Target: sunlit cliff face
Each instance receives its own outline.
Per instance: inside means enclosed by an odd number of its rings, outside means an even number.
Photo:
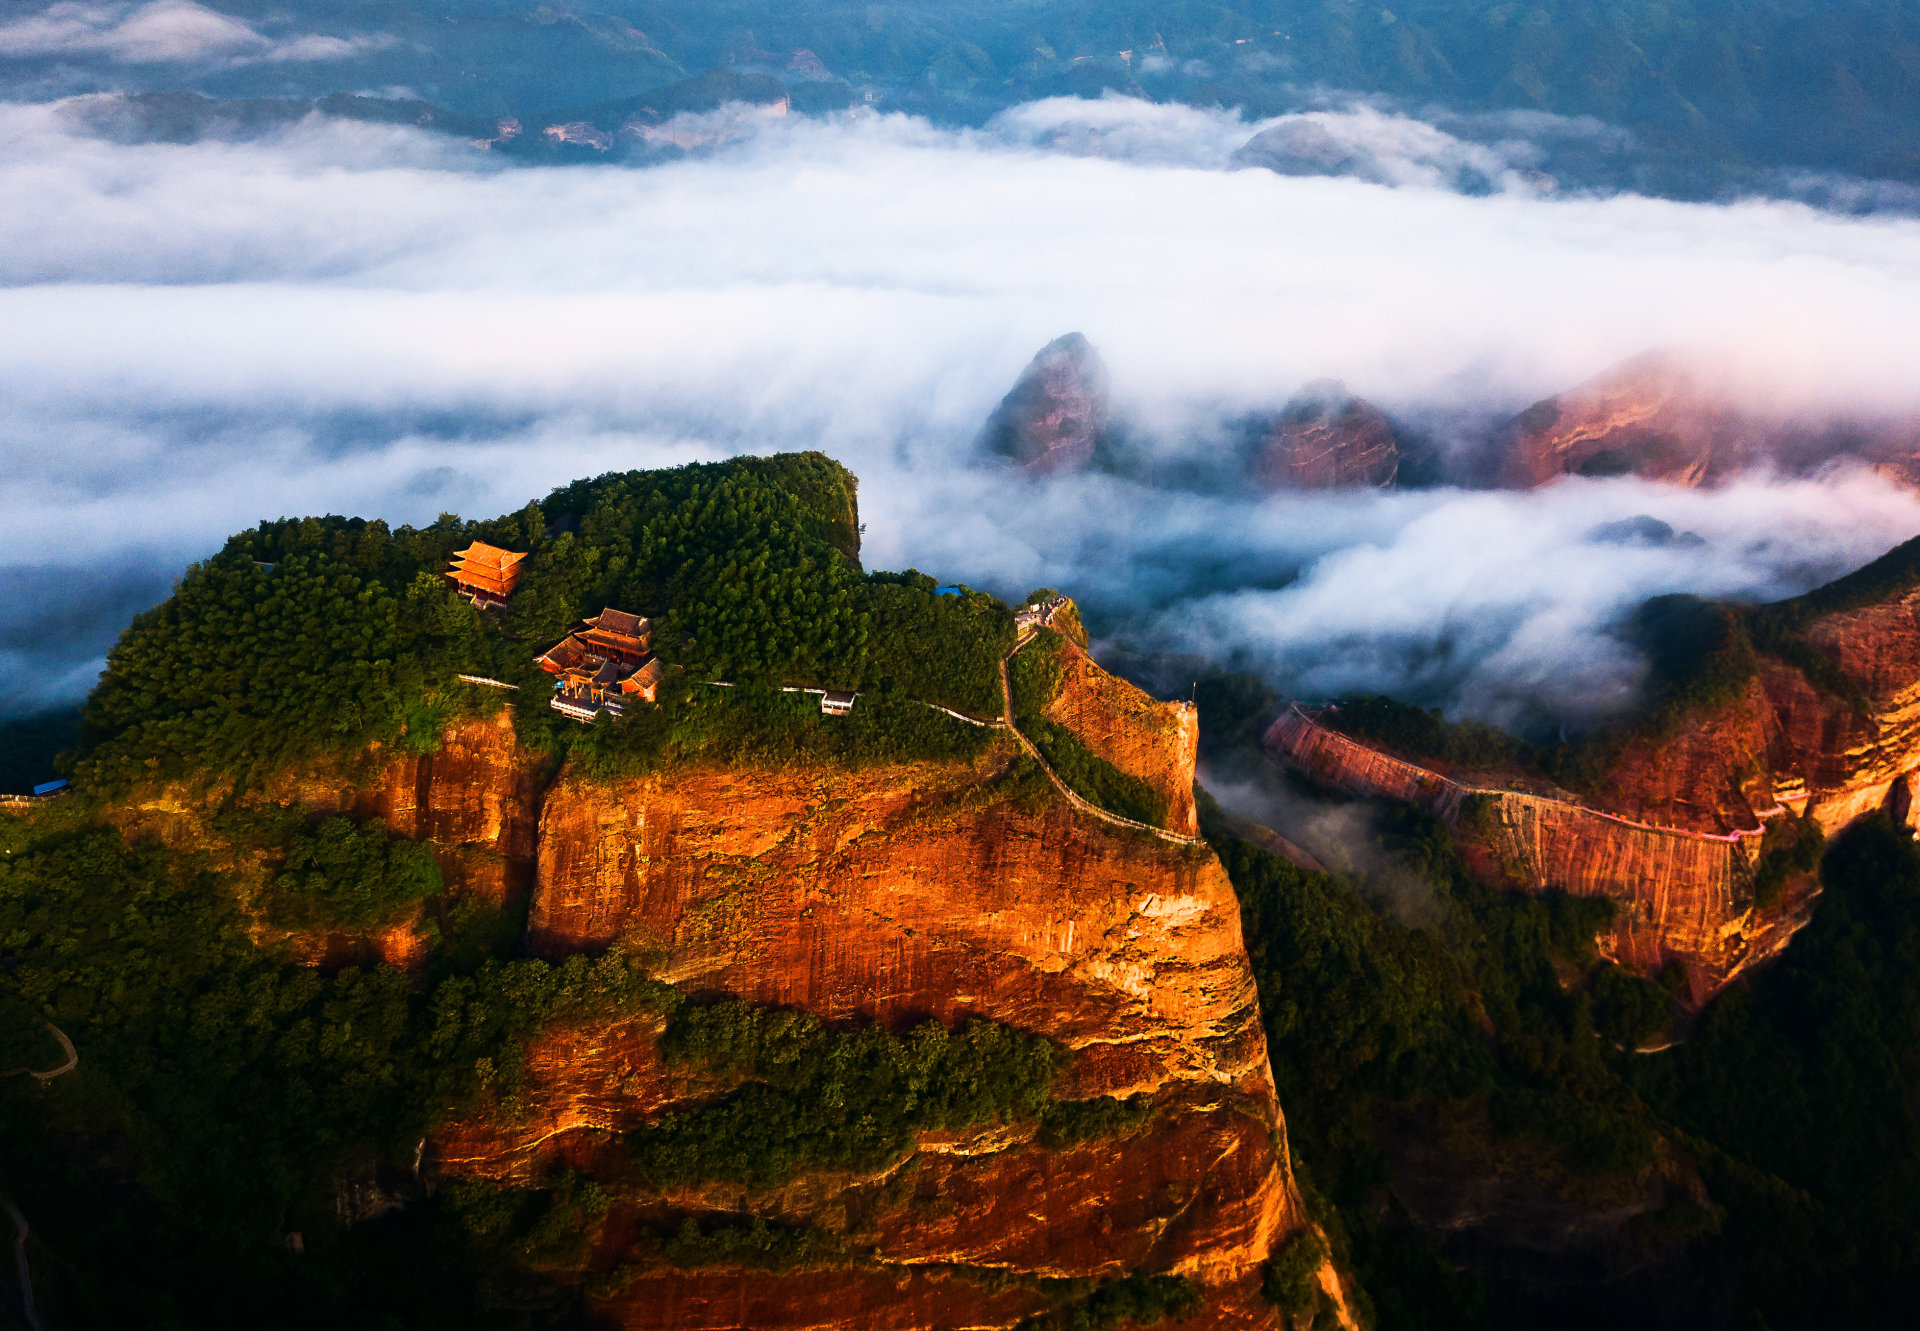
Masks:
[[[1075,588],[1106,636],[1233,659],[1289,688],[1389,690],[1493,717],[1601,710],[1632,692],[1634,664],[1605,632],[1620,605],[1661,590],[1764,597],[1804,589],[1920,530],[1920,511],[1892,481],[1846,473],[1782,486],[1748,481],[1687,498],[1620,480],[1559,482],[1534,496],[1197,493],[1099,472],[1017,480],[977,447],[983,424],[1036,350],[1067,330],[1083,332],[1110,370],[1114,411],[1164,473],[1218,459],[1231,421],[1281,409],[1307,383],[1328,376],[1395,417],[1420,407],[1445,448],[1451,422],[1500,420],[1650,346],[1680,346],[1734,365],[1743,393],[1909,411],[1920,335],[1920,224],[1851,222],[1780,204],[1701,207],[1628,197],[1545,200],[1520,189],[1472,199],[1426,184],[1290,177],[1230,160],[1257,126],[1189,109],[1098,103],[1101,157],[1056,105],[975,131],[945,132],[899,117],[783,122],[707,156],[650,169],[510,168],[470,145],[404,130],[314,122],[246,144],[123,145],[88,137],[60,107],[0,111],[0,505],[9,533],[6,578],[44,590],[13,603],[26,630],[0,638],[1,685],[12,700],[75,696],[133,597],[161,595],[172,572],[259,517],[332,510],[409,521],[510,510],[575,475],[776,448],[822,447],[862,474],[869,564],[920,566],[1015,597],[1041,582]],[[1623,551],[1588,540],[1592,528],[1646,513],[1704,543]],[[52,632],[62,587],[145,589],[79,599],[112,607],[99,631]]]

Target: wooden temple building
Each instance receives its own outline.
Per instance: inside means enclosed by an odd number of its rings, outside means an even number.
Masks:
[[[665,667],[651,652],[651,622],[646,618],[608,607],[536,660],[539,666],[556,677],[556,691],[549,705],[573,719],[589,723],[601,709],[619,715],[628,701],[654,702]]]
[[[523,553],[512,552],[476,541],[466,549],[455,554],[453,564],[446,574],[453,582],[458,592],[469,599],[477,609],[504,605],[512,594],[520,573],[519,565],[527,556]]]

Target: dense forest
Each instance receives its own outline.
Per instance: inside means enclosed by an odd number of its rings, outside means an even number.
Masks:
[[[1914,1068],[1920,1065],[1920,847],[1881,816],[1838,837],[1821,864],[1826,896],[1782,963],[1732,988],[1691,1024],[1664,990],[1598,959],[1592,948],[1607,902],[1495,893],[1466,871],[1444,827],[1412,806],[1388,806],[1374,823],[1380,846],[1405,875],[1388,885],[1306,872],[1231,835],[1213,813],[1209,829],[1239,893],[1279,1090],[1316,1204],[1385,1327],[1606,1326],[1638,1305],[1668,1320],[1773,1327],[1901,1326],[1920,1265],[1920,1140]],[[1643,1208],[1607,1242],[1631,1277],[1595,1293],[1545,1253],[1486,1253],[1408,1210],[1435,1141],[1482,1193],[1555,1196],[1564,1212]],[[1407,923],[1407,879],[1425,890],[1420,925]]]
[[[448,515],[423,530],[337,517],[274,521],[233,537],[219,554],[187,571],[172,599],[137,619],[109,655],[107,671],[86,705],[75,774],[102,791],[153,777],[249,784],[301,754],[356,752],[372,741],[431,748],[449,717],[499,706],[499,694],[459,683],[461,673],[500,679],[536,701],[553,688],[533,658],[606,605],[652,617],[655,651],[671,668],[662,706],[583,729],[538,705],[514,710],[523,742],[558,756],[577,744],[602,775],[718,751],[732,757],[809,751],[846,761],[975,753],[987,735],[920,703],[987,718],[999,713],[999,657],[1012,642],[1012,613],[994,597],[962,588],[941,589],[925,574],[862,572],[853,477],[820,454],[800,454],[605,476],[565,487],[519,513],[473,523]],[[443,576],[451,553],[478,539],[526,553],[518,590],[503,613],[478,611],[454,594]],[[824,729],[780,685],[872,691],[847,725]]]

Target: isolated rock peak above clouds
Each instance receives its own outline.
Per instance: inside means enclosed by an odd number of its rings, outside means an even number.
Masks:
[[[1564,475],[1599,476],[1627,475],[1690,487],[1719,482],[1751,467],[1806,473],[1843,458],[1858,459],[1910,485],[1920,478],[1920,419],[1894,417],[1850,418],[1829,409],[1809,414],[1756,405],[1748,391],[1673,352],[1650,351],[1618,364],[1566,392],[1534,404],[1508,422],[1495,441],[1496,477],[1503,486],[1528,489]]]
[[[1380,409],[1348,392],[1343,382],[1324,378],[1306,385],[1280,413],[1257,420],[1250,470],[1255,483],[1266,489],[1298,488],[1326,489],[1350,486],[1388,487],[1394,484],[1400,468],[1401,449],[1392,423]]]
[[[1110,376],[1103,360],[1082,333],[1072,332],[1050,341],[1031,361],[988,420],[981,439],[985,448],[1038,475],[1083,469],[1091,463],[1110,425]]]

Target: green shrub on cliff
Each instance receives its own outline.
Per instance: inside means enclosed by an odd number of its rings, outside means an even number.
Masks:
[[[1021,722],[1021,731],[1032,741],[1047,763],[1068,787],[1091,803],[1116,815],[1154,826],[1166,827],[1171,804],[1166,795],[1145,781],[1122,771],[1091,751],[1069,728],[1039,717]]]
[[[1559,1186],[1608,1187],[1633,1178],[1654,1158],[1658,1123],[1624,1082],[1594,1026],[1594,999],[1561,977],[1579,975],[1605,995],[1610,970],[1594,956],[1593,937],[1611,912],[1605,902],[1502,894],[1477,881],[1461,861],[1443,824],[1414,806],[1384,807],[1377,821],[1383,874],[1390,863],[1400,895],[1425,891],[1418,915],[1434,923],[1417,929],[1374,907],[1352,882],[1303,870],[1244,841],[1216,836],[1213,842],[1235,886],[1279,1092],[1295,1149],[1336,1206],[1325,1219],[1379,1311],[1381,1324],[1464,1328],[1480,1323],[1478,1296],[1394,1210],[1385,1140],[1401,1125],[1446,1120],[1453,1134],[1478,1144],[1463,1148],[1547,1173]]]
[[[951,1031],[939,1022],[926,1022],[898,1037],[875,1025],[851,1032],[829,1032],[812,1015],[727,1002],[681,1008],[661,1040],[669,1066],[703,1069],[720,1079],[748,1083],[716,1105],[673,1113],[626,1138],[636,1164],[658,1186],[717,1180],[771,1187],[806,1169],[873,1169],[905,1154],[916,1132],[1033,1119],[1042,1111],[1065,1057],[1054,1043],[978,1019]]]
[[[1647,1099],[1694,1138],[1713,1202],[1724,1210],[1725,1251],[1736,1269],[1738,1301],[1776,1327],[1904,1326],[1920,1271],[1920,980],[1920,851],[1906,830],[1877,813],[1834,840],[1821,867],[1825,889],[1811,921],[1770,968],[1716,999],[1688,1040],[1667,1053],[1635,1063],[1635,1081]]]
[[[1262,1294],[1291,1319],[1304,1320],[1316,1315],[1325,1297],[1318,1283],[1319,1272],[1327,1256],[1325,1244],[1312,1231],[1304,1231],[1290,1238],[1265,1264],[1262,1274]]]
[[[1151,1096],[1142,1093],[1123,1098],[1106,1096],[1082,1100],[1057,1100],[1048,1105],[1042,1116],[1039,1140],[1053,1150],[1132,1133],[1152,1121],[1155,1111]]]
[[[1154,1327],[1169,1318],[1178,1319],[1199,1309],[1205,1301],[1198,1286],[1186,1276],[1136,1274],[1102,1280],[1062,1308],[1021,1321],[1017,1331],[1102,1331],[1125,1326]]]
[[[363,931],[394,923],[419,901],[440,894],[442,877],[429,845],[392,836],[379,818],[357,825],[344,817],[332,817],[313,830],[303,830],[294,837],[268,895],[268,914],[273,923],[291,929],[326,928]]]
[[[1381,696],[1363,695],[1339,699],[1335,707],[1321,715],[1322,723],[1352,738],[1378,745],[1413,761],[1438,761],[1469,769],[1495,768],[1527,760],[1528,746],[1495,728],[1478,722],[1448,723],[1438,709],[1424,709]]]
[[[1024,729],[1030,721],[1042,718],[1046,709],[1058,695],[1064,680],[1064,639],[1051,629],[1041,628],[1018,654],[1008,662],[1008,681],[1014,720]]]

